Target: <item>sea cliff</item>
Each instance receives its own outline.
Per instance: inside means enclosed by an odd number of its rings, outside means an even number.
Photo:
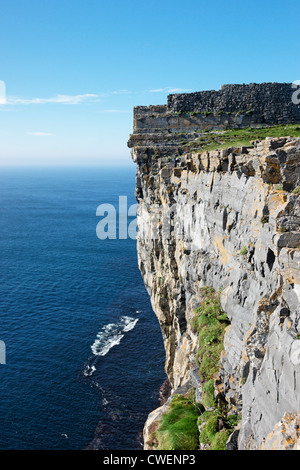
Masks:
[[[272,84],[226,85],[217,92],[203,92],[169,96],[167,105],[134,108],[134,129],[128,143],[137,166],[136,181],[139,233],[137,243],[139,266],[161,328],[166,354],[165,368],[172,391],[166,403],[149,415],[144,431],[144,449],[163,448],[159,432],[163,417],[168,414],[178,396],[189,398],[199,411],[196,449],[214,449],[223,435],[222,449],[300,449],[300,176],[300,108],[292,100],[292,84]],[[208,432],[208,421],[217,416],[213,438]],[[205,365],[210,361],[213,367]]]

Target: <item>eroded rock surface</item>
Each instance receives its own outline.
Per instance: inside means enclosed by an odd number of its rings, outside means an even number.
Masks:
[[[251,146],[173,156],[163,151],[159,155],[159,148],[153,151],[153,141],[144,134],[143,145],[136,145],[136,139],[131,138],[132,155],[137,165],[136,187],[139,233],[137,245],[139,266],[163,335],[166,353],[166,369],[173,391],[188,383],[193,384],[201,397],[201,387],[195,371],[194,357],[197,347],[197,338],[188,325],[196,307],[200,288],[206,285],[222,291],[221,298],[222,306],[231,322],[225,333],[224,350],[221,357],[218,385],[232,411],[242,416],[237,439],[239,449],[286,448],[284,431],[293,416],[293,447],[299,446],[300,377],[300,196],[297,189],[300,184],[300,138],[286,137],[253,142]],[[151,426],[160,412],[156,410],[150,417]]]

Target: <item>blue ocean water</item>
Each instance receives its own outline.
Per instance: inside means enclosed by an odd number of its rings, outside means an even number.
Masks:
[[[62,169],[5,169],[0,171],[0,339],[6,343],[6,364],[0,364],[0,449],[38,450],[105,449],[141,449],[141,434],[147,414],[158,406],[159,389],[165,379],[164,366],[164,352],[159,324],[154,314],[137,265],[136,242],[131,239],[101,240],[95,235],[98,218],[95,211],[100,204],[109,203],[118,208],[119,196],[127,196],[129,206],[134,203],[135,167],[124,168]]]

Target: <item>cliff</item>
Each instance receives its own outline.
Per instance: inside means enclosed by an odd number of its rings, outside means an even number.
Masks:
[[[137,165],[136,182],[139,233],[137,243],[139,266],[163,335],[166,354],[166,370],[172,391],[167,403],[149,415],[144,432],[145,449],[159,448],[159,431],[162,419],[172,407],[172,399],[193,392],[193,402],[200,410],[197,425],[200,438],[196,448],[214,449],[206,423],[218,414],[215,433],[226,437],[226,445],[220,448],[235,449],[300,449],[300,159],[299,106],[291,102],[292,89],[290,84],[226,85],[218,92],[204,92],[169,96],[167,106],[136,107],[134,113],[134,131],[129,140],[133,158]],[[232,416],[236,416],[235,426],[225,427]],[[207,391],[213,382],[211,400],[207,399]],[[217,349],[218,340],[223,347]],[[208,360],[214,367],[205,365]]]

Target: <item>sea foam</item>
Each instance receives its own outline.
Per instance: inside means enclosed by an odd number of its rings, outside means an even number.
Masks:
[[[105,356],[114,346],[119,345],[125,333],[133,329],[138,321],[139,320],[128,316],[121,316],[118,322],[105,325],[98,333],[94,342],[91,347],[92,352],[96,356]]]

